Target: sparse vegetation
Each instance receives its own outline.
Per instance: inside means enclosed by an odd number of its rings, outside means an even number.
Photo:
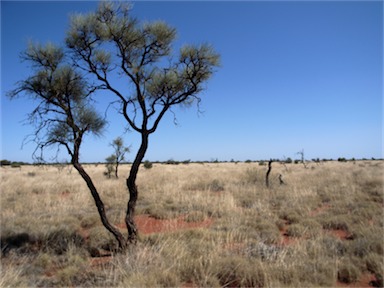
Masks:
[[[152,162],[151,162],[147,160],[145,161],[144,161],[143,165],[145,169],[151,169],[153,166]]]
[[[286,164],[289,169],[277,164],[270,173],[270,189],[265,188],[264,178],[267,167],[252,163],[214,163],[179,165],[156,164],[150,169],[144,169],[137,175],[141,191],[136,213],[146,221],[138,221],[140,234],[135,249],[129,248],[125,254],[115,254],[117,246],[112,235],[104,229],[93,207],[93,200],[80,176],[64,173],[57,177],[57,169],[53,166],[23,166],[21,170],[7,166],[2,168],[1,196],[1,245],[5,252],[2,256],[1,287],[35,286],[56,287],[62,286],[123,287],[131,286],[152,287],[181,287],[185,286],[212,287],[248,286],[253,287],[334,287],[338,282],[355,286],[382,286],[384,261],[383,226],[383,162],[365,162],[364,166],[355,165],[351,162],[328,161],[315,169],[305,169],[303,165]],[[124,203],[125,180],[108,181],[102,176],[103,166],[87,165],[87,169],[99,187],[100,193],[105,199],[106,212],[115,226],[124,227]],[[280,186],[277,175],[283,172],[288,184]],[[130,170],[130,164],[121,164],[121,174]],[[148,220],[158,224],[157,228],[151,232]],[[361,279],[370,279],[363,283]]]

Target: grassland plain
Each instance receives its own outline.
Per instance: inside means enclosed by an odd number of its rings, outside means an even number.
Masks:
[[[102,227],[92,199],[86,185],[75,171],[49,166],[23,166],[19,168],[1,167],[1,240],[2,250],[0,287],[56,287],[60,286],[83,287],[274,287],[339,287],[383,286],[384,249],[383,240],[383,175],[384,163],[380,161],[358,161],[353,162],[340,162],[310,163],[307,169],[302,165],[273,163],[269,189],[265,185],[265,175],[267,168],[256,163],[195,163],[175,165],[156,164],[150,169],[141,169],[138,176],[139,196],[137,210],[140,239],[126,254],[113,254],[115,242]],[[106,205],[109,218],[117,227],[122,227],[128,194],[126,190],[124,176],[129,172],[129,165],[120,166],[120,179],[108,179],[103,175],[104,165],[86,165]],[[149,230],[149,222],[162,228]],[[286,184],[280,185],[279,174]]]

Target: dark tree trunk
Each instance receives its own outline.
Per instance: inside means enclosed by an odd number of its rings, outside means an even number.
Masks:
[[[272,167],[272,162],[274,161],[270,160],[268,163],[268,169],[266,175],[266,186],[269,187],[269,175],[271,171]]]
[[[104,226],[109,232],[113,234],[118,243],[120,251],[121,250],[125,250],[126,248],[126,241],[122,233],[108,221],[105,211],[105,207],[98,193],[96,188],[93,183],[90,177],[87,173],[83,168],[81,164],[77,163],[73,163],[74,166],[86,183],[91,193],[97,207],[101,221]]]
[[[118,170],[119,162],[116,162],[115,173],[115,177],[118,178]]]
[[[136,156],[131,168],[129,176],[126,181],[126,183],[129,193],[129,199],[127,207],[126,216],[125,220],[128,231],[128,241],[132,243],[136,243],[137,239],[137,229],[136,224],[134,220],[135,213],[135,209],[138,196],[138,191],[136,183],[136,180],[140,165],[144,157],[148,147],[148,138],[149,134],[144,132],[141,133],[142,138],[141,145]]]

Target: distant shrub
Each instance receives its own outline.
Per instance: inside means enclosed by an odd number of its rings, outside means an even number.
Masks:
[[[261,160],[263,161],[259,161],[259,165],[262,166],[266,165],[265,161]]]
[[[178,165],[179,163],[179,162],[172,159],[170,159],[166,161],[165,164],[174,165]]]
[[[288,164],[292,163],[293,161],[289,156],[284,162]]]
[[[347,159],[343,157],[339,157],[337,161],[342,162],[347,162]]]
[[[12,162],[11,167],[14,168],[21,168],[21,167],[20,163],[16,162]]]
[[[247,163],[252,163],[252,160],[248,159],[244,162]]]
[[[5,160],[1,160],[0,163],[1,166],[7,166],[11,165],[11,161]]]
[[[143,165],[145,169],[151,169],[153,166],[152,162],[151,162],[147,160],[145,161],[144,161]]]

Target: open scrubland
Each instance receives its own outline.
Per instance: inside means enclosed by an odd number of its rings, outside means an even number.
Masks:
[[[98,286],[103,287],[239,287],[335,287],[383,286],[383,173],[384,161],[309,163],[307,168],[300,164],[287,164],[273,163],[269,189],[265,184],[266,167],[255,163],[195,163],[175,165],[156,164],[150,169],[141,168],[138,177],[139,196],[136,219],[139,229],[139,241],[124,254],[114,253],[115,245],[113,239],[102,226],[95,206],[86,185],[74,169],[50,166],[23,166],[19,168],[1,167],[1,230],[2,250],[0,287]],[[108,179],[103,175],[104,165],[86,165],[106,205],[108,216],[115,225],[123,229],[126,204],[128,199],[125,181],[130,165],[120,166],[120,179]],[[279,174],[283,175],[284,184],[280,184]]]

